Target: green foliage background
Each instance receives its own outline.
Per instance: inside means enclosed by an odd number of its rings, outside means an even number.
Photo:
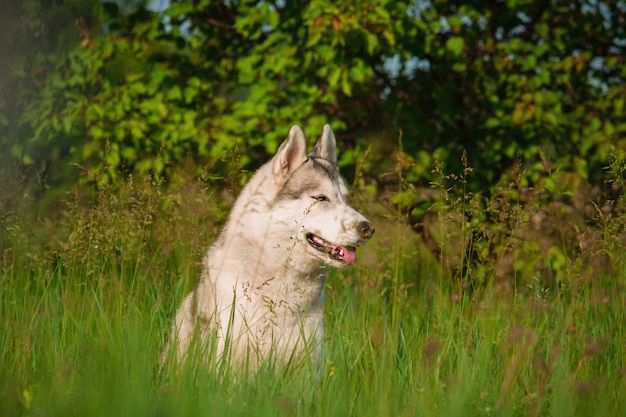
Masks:
[[[456,1],[225,1],[193,0],[140,2],[83,0],[40,1],[4,4],[1,47],[4,64],[0,77],[0,172],[8,180],[4,188],[26,187],[40,202],[58,204],[62,191],[89,190],[97,196],[102,186],[118,187],[133,177],[175,188],[194,177],[212,189],[235,190],[257,166],[273,153],[293,123],[302,125],[311,143],[325,122],[331,124],[339,140],[341,172],[363,193],[396,209],[453,274],[481,282],[491,276],[550,276],[551,282],[570,283],[564,271],[567,257],[589,262],[616,253],[598,236],[608,230],[616,247],[625,247],[626,101],[626,2],[545,1],[460,2]],[[18,193],[7,192],[0,205],[8,213]]]
[[[309,136],[317,135],[323,123],[332,123],[344,149],[342,164],[349,165],[371,144],[378,151],[363,168],[374,184],[383,183],[380,168],[390,161],[387,144],[401,142],[406,156],[413,162],[403,175],[413,184],[429,184],[434,156],[453,172],[462,170],[460,155],[464,150],[474,170],[467,187],[474,191],[487,191],[521,161],[529,185],[539,182],[546,159],[562,173],[571,172],[580,181],[600,184],[610,146],[625,147],[626,2],[544,1],[463,2],[455,1],[298,1],[292,2],[183,0],[160,4],[166,9],[152,12],[153,5],[75,0],[52,2],[28,0],[5,6],[2,48],[6,64],[2,70],[0,140],[3,164],[51,185],[71,185],[81,178],[100,183],[115,181],[130,173],[168,174],[169,169],[190,158],[199,167],[210,165],[216,178],[234,168],[252,168],[277,146],[292,123],[301,123]]]
[[[0,415],[207,415],[312,416],[345,415],[616,416],[625,414],[626,186],[626,1],[345,1],[172,1],[26,0],[0,2],[0,287]],[[376,223],[375,239],[360,251],[355,267],[328,275],[328,360],[325,373],[272,369],[248,379],[233,372],[217,375],[203,366],[156,371],[176,307],[196,282],[201,258],[220,230],[240,183],[277,148],[294,122],[302,125],[311,143],[328,122],[338,135],[341,170],[351,183],[354,204]]]

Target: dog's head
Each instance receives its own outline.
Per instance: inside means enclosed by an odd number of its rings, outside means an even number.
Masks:
[[[273,215],[278,216],[277,225],[283,225],[292,231],[294,261],[316,259],[333,266],[340,267],[353,264],[356,259],[356,247],[364,244],[370,239],[375,230],[373,224],[347,203],[348,191],[338,171],[336,153],[336,141],[332,130],[329,125],[325,125],[321,137],[312,152],[307,155],[304,134],[298,126],[293,126],[290,130],[288,137],[279,148],[271,163],[274,180],[279,190],[273,204]]]

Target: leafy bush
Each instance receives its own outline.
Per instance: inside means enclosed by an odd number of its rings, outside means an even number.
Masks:
[[[417,162],[404,177],[417,185],[428,183],[434,154],[451,172],[460,172],[459,157],[464,150],[475,172],[467,189],[484,192],[503,178],[518,159],[522,161],[524,180],[531,186],[541,180],[543,155],[557,167],[595,185],[600,182],[610,145],[625,147],[624,101],[626,69],[624,47],[626,2],[523,2],[512,0],[498,3],[374,1],[365,4],[326,2],[265,2],[175,1],[159,13],[142,7],[123,13],[112,3],[99,4],[93,0],[64,0],[76,22],[74,28],[53,31],[60,8],[33,0],[24,3],[20,25],[35,25],[41,33],[48,31],[55,46],[35,53],[33,59],[15,60],[11,79],[22,87],[9,118],[0,125],[2,145],[19,165],[35,167],[45,177],[56,177],[52,182],[75,181],[77,170],[68,171],[70,161],[89,171],[90,179],[105,183],[129,173],[167,174],[169,168],[189,157],[199,166],[211,163],[218,178],[231,168],[252,167],[277,147],[291,123],[302,123],[309,135],[317,135],[323,123],[332,122],[345,148],[342,164],[352,164],[375,137],[375,142],[395,141],[400,130],[404,151]],[[382,183],[379,166],[390,158],[387,153],[375,154],[374,162],[362,167],[371,181]],[[8,108],[12,84],[4,82],[2,107]],[[20,46],[16,37],[8,46]]]

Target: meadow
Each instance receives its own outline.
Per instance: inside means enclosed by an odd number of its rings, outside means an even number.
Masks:
[[[0,416],[8,416],[387,416],[626,416],[626,263],[618,263],[609,273],[571,280],[571,285],[561,286],[544,282],[541,275],[513,277],[506,286],[492,276],[476,285],[467,285],[468,279],[456,279],[437,257],[431,255],[403,217],[390,206],[360,198],[354,203],[378,225],[378,233],[360,252],[355,267],[330,273],[327,282],[327,361],[322,376],[309,367],[296,370],[268,366],[251,378],[227,369],[211,369],[193,361],[179,367],[157,365],[177,306],[197,280],[200,259],[223,223],[233,196],[189,181],[171,191],[150,180],[131,182],[121,189],[105,187],[62,195],[54,210],[38,211],[32,197],[14,194],[2,198],[0,249]],[[581,269],[579,263],[569,259],[560,268],[575,274]],[[620,260],[623,247],[613,246]]]

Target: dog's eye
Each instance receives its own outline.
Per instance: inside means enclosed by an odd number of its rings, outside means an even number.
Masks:
[[[323,195],[319,195],[317,196],[313,196],[311,197],[317,201],[324,202],[330,201],[329,200],[329,198],[327,196]]]

